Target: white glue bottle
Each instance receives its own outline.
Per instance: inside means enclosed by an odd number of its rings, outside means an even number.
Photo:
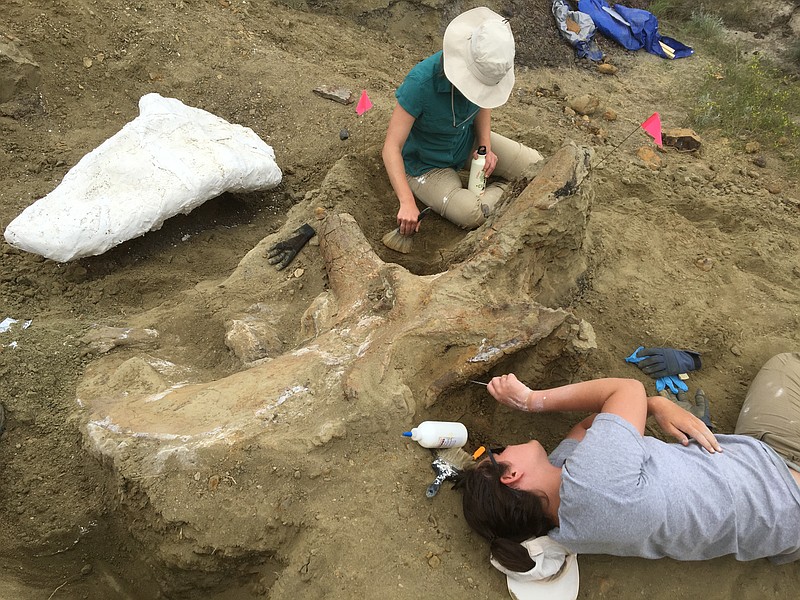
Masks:
[[[432,421],[424,421],[419,426],[414,428],[410,431],[406,431],[402,435],[416,441],[422,446],[426,448],[459,448],[465,445],[467,441],[468,435],[467,429],[463,424],[456,422]]]
[[[486,146],[479,146],[477,150],[477,158],[472,159],[468,184],[468,189],[477,195],[482,195],[485,189],[485,166],[487,149]]]

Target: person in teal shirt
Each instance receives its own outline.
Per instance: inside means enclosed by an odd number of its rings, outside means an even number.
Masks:
[[[459,173],[480,146],[486,146],[485,176],[496,175],[509,180],[524,174],[543,157],[538,152],[491,131],[491,110],[506,102],[514,85],[514,38],[507,20],[485,7],[479,7],[461,14],[449,24],[444,36],[443,49],[420,62],[412,69],[396,92],[397,104],[390,119],[382,155],[389,178],[400,204],[397,219],[401,234],[410,235],[419,230],[419,212],[415,197],[444,217],[464,228],[475,228],[486,220],[506,186],[498,182],[489,185],[480,196],[463,187]]]

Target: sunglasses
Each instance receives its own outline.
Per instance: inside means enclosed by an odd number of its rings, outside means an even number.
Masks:
[[[495,454],[500,454],[507,448],[503,447],[495,447],[497,448],[487,449],[487,453],[488,457],[492,463],[495,468],[499,468],[498,464],[495,457]]]

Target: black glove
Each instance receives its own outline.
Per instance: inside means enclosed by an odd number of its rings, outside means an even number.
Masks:
[[[304,224],[295,230],[293,236],[272,246],[268,251],[268,262],[277,266],[277,270],[281,270],[290,264],[290,263],[307,242],[316,234],[315,230],[308,224]]]
[[[643,348],[636,353],[639,360],[636,364],[644,373],[656,379],[672,375],[676,375],[701,368],[701,362],[699,353],[687,350],[678,350],[671,348]]]
[[[713,432],[714,428],[709,413],[710,409],[708,400],[702,389],[698,389],[695,394],[694,402],[690,400],[687,393],[682,391],[675,394],[667,390],[660,391],[659,395],[667,398],[685,410],[697,417]]]

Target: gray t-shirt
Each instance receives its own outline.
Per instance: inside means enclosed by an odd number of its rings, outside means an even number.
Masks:
[[[788,554],[800,550],[800,488],[779,456],[765,444],[753,438],[737,435],[717,435],[723,453],[710,454],[693,442],[686,447],[641,435],[625,420],[614,414],[598,414],[583,441],[565,440],[549,457],[556,466],[563,464],[558,527],[548,535],[576,553],[592,553],[651,558],[669,557],[680,560],[703,560],[729,554],[745,560]]]

